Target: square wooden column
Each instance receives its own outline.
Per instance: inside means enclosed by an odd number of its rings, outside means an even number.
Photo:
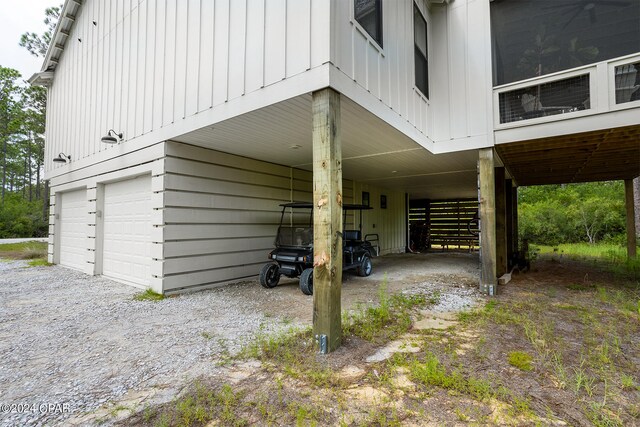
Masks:
[[[635,215],[633,187],[633,180],[629,179],[624,181],[625,183],[625,193],[626,215],[627,252],[628,259],[635,258],[637,253],[636,250]]]
[[[518,224],[519,226],[518,211],[518,187],[514,185],[511,189],[512,193],[512,199],[511,197],[512,205],[512,216],[513,220],[512,224],[513,246],[513,251],[517,253],[520,249],[519,244],[519,229]]]
[[[513,201],[512,180],[507,178],[505,186],[506,190],[505,197],[506,195],[506,232],[507,254],[507,268],[511,268],[510,261],[513,257],[514,251],[513,220],[514,222],[513,213]]]
[[[507,223],[506,192],[505,167],[497,167],[495,170],[495,203],[496,225],[496,276],[499,277],[506,273],[508,268],[507,229]]]
[[[496,225],[495,202],[495,188],[494,157],[493,148],[485,148],[479,150],[479,154],[478,169],[479,173],[480,227],[481,274],[480,281],[480,291],[489,295],[492,289],[495,295],[497,286],[496,265]]]
[[[321,352],[331,352],[341,345],[341,299],[343,242],[341,234],[342,230],[342,172],[340,108],[340,94],[332,89],[328,88],[312,93],[313,146],[313,182],[314,228],[313,321],[313,332],[320,346]]]

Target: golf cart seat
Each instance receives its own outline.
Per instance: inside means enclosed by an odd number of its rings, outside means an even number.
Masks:
[[[359,230],[345,230],[343,234],[345,242],[350,241],[361,241],[361,231]]]

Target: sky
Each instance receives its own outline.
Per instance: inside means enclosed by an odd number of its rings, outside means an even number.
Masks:
[[[0,0],[0,46],[0,66],[14,68],[22,74],[22,78],[26,80],[40,70],[44,59],[34,57],[25,49],[18,45],[21,34],[28,32],[34,32],[41,35],[47,28],[43,22],[45,8],[61,4],[63,0]]]

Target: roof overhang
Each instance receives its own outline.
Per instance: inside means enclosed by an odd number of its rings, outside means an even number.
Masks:
[[[53,71],[45,71],[33,74],[28,80],[29,83],[34,86],[43,86],[48,87],[51,85],[54,75]]]
[[[46,86],[50,84],[53,78],[53,74],[61,57],[77,16],[83,4],[83,0],[66,0],[62,8],[59,19],[53,34],[40,72],[33,75],[28,81],[33,85],[41,85]]]

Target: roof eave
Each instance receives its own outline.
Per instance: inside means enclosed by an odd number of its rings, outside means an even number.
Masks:
[[[82,0],[66,0],[60,13],[60,17],[56,26],[46,53],[41,72],[45,72],[55,70],[68,38],[72,27],[83,3]]]

